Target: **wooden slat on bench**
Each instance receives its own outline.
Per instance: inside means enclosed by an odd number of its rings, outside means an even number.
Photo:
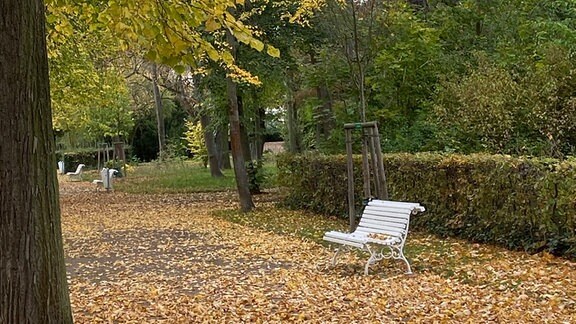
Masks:
[[[388,201],[377,200],[373,200],[369,202],[369,205],[376,206],[384,206],[400,208],[408,208],[412,210],[416,210],[422,212],[426,211],[424,207],[417,203],[404,202]]]
[[[408,223],[410,218],[406,217],[389,217],[381,215],[377,215],[366,213],[364,214],[363,214],[360,221],[362,222],[363,219],[370,220],[377,222],[379,221],[383,221],[400,224],[400,225],[404,225]]]
[[[364,220],[366,221],[362,222],[357,227],[361,228],[381,229],[386,230],[395,231],[404,233],[406,230],[406,226],[401,224],[385,222],[373,222],[368,220]]]
[[[374,206],[368,206],[364,209],[363,213],[367,213],[376,215],[380,215],[392,217],[405,218],[410,216],[413,210],[409,209],[401,209],[384,207]]]
[[[410,216],[414,207],[413,204],[406,203],[392,204],[379,201],[375,203],[371,201],[364,210],[358,226],[355,232],[367,234],[374,233],[384,234],[401,238],[406,234]]]
[[[347,245],[353,246],[358,248],[362,248],[362,247],[365,242],[365,236],[359,237],[354,234],[344,233],[336,231],[326,232],[323,239],[332,242]]]
[[[404,231],[400,231],[396,229],[386,228],[376,228],[360,227],[359,229],[358,227],[354,233],[361,233],[368,234],[372,233],[381,234],[385,234],[393,236],[402,237],[405,232]]]
[[[340,244],[345,245],[352,246],[357,248],[361,248],[365,245],[363,243],[359,243],[345,240],[346,239],[342,239],[331,237],[324,237],[324,240],[331,242]]]

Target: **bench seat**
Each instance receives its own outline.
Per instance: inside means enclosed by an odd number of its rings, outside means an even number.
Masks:
[[[368,203],[363,212],[360,221],[356,229],[353,233],[347,233],[336,231],[326,232],[323,238],[326,241],[339,244],[345,247],[356,248],[368,252],[370,257],[365,266],[365,274],[368,274],[369,266],[382,259],[396,259],[403,260],[407,266],[407,273],[412,274],[410,265],[404,254],[403,249],[406,239],[408,231],[410,216],[419,212],[424,212],[425,208],[417,203],[388,201],[384,200],[373,200]],[[332,265],[335,265],[340,248],[337,248],[332,261]]]

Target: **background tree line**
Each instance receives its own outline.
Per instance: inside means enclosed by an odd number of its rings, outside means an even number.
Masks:
[[[262,0],[248,2],[235,13],[262,41],[279,49],[282,57],[277,59],[240,42],[235,61],[246,75],[239,74],[238,93],[245,154],[259,158],[264,136],[282,136],[291,152],[315,149],[330,152],[343,152],[343,123],[363,120],[377,120],[383,133],[383,147],[386,152],[415,151],[483,152],[563,157],[574,152],[575,102],[574,60],[576,3],[572,1],[499,0],[481,1],[415,1],[393,0],[344,1],[328,0],[298,16],[304,2],[292,1],[271,2]],[[52,41],[61,40],[58,53],[51,56],[55,127],[73,143],[80,137],[90,142],[102,137],[121,136],[134,145],[136,154],[146,160],[155,158],[160,148],[155,110],[164,102],[163,119],[164,135],[171,148],[182,153],[185,118],[191,127],[203,120],[203,128],[215,142],[210,148],[226,150],[228,138],[226,70],[217,60],[196,60],[193,65],[177,67],[156,48],[151,52],[142,46],[123,45],[90,21],[77,19],[75,30],[86,24],[84,36],[72,33],[58,39],[58,20],[49,18]],[[204,39],[215,44],[225,43],[225,34],[204,31],[200,33]],[[153,88],[158,87],[161,100],[155,100]],[[66,18],[83,16],[75,11]],[[164,63],[153,66],[151,58]],[[288,17],[302,21],[293,24]]]
[[[49,6],[48,22],[54,123],[59,136],[68,146],[123,140],[133,145],[136,156],[145,160],[184,155],[187,148],[203,156],[214,177],[222,176],[221,169],[234,166],[241,180],[247,175],[245,169],[260,165],[264,142],[272,138],[283,139],[289,152],[316,150],[327,153],[344,153],[343,123],[374,120],[380,124],[383,152],[407,152],[430,151],[468,153],[480,152],[564,158],[574,153],[576,117],[575,110],[574,51],[576,5],[574,1],[497,0],[483,1],[328,0],[322,1],[238,1],[232,6],[213,7],[217,15],[198,25],[196,17],[203,14],[184,2],[148,4],[134,15],[129,0]]]

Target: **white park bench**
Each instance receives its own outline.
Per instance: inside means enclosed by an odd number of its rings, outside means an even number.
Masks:
[[[64,173],[65,175],[65,165],[64,161],[58,161],[57,166],[58,164],[58,169],[59,173],[63,175]]]
[[[113,189],[112,182],[113,184],[113,179],[115,174],[118,173],[118,170],[114,169],[103,168],[100,172],[101,179],[97,179],[92,181],[92,183],[96,185],[96,188],[97,192],[100,186],[101,186],[106,190],[108,191]]]
[[[79,164],[75,172],[70,172],[66,173],[70,180],[74,179],[78,179],[80,182],[82,179],[82,175],[83,167],[86,165],[82,164]]]
[[[371,265],[383,259],[396,259],[403,260],[407,266],[407,275],[412,273],[410,265],[404,254],[403,250],[408,232],[410,216],[419,212],[424,212],[425,208],[417,203],[387,201],[383,200],[372,200],[366,206],[361,217],[359,224],[353,233],[348,233],[333,231],[325,233],[323,239],[330,242],[337,243],[349,248],[357,248],[367,252],[371,255],[366,264],[364,273],[367,275]],[[337,248],[332,260],[332,266],[336,265],[336,258],[341,248]]]

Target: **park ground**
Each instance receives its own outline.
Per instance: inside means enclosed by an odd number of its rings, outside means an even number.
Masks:
[[[507,323],[576,323],[576,263],[546,254],[533,255],[452,239],[442,239],[421,233],[409,233],[407,253],[415,274],[406,276],[401,262],[382,262],[373,268],[368,276],[362,275],[366,255],[348,252],[334,269],[322,267],[333,254],[321,241],[323,230],[345,229],[345,221],[325,218],[302,212],[285,210],[277,207],[278,194],[273,190],[256,197],[257,211],[246,215],[238,214],[236,194],[231,191],[204,193],[155,193],[97,192],[89,182],[69,182],[62,178],[60,184],[63,234],[74,318],[77,323],[200,323],[277,322],[391,323],[395,322],[448,323],[502,322]]]

